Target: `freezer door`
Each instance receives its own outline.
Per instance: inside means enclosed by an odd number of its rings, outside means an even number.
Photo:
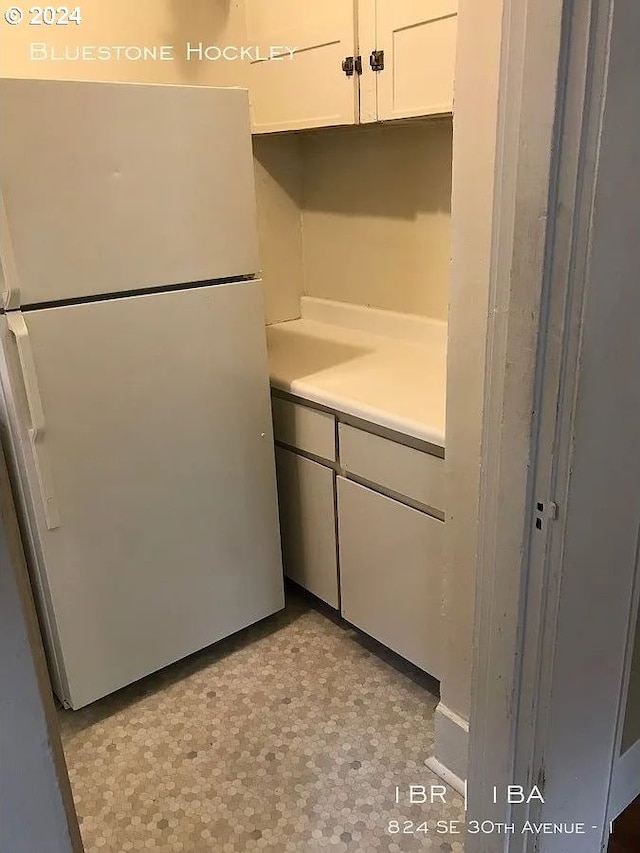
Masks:
[[[246,282],[37,310],[0,319],[5,357],[4,387],[10,386],[14,436],[19,441],[35,550],[35,571],[60,698],[72,707],[78,708],[279,610],[284,603],[265,340],[260,282]]]
[[[0,84],[0,255],[13,307],[143,289],[172,284],[215,280],[255,274],[258,270],[255,200],[248,99],[246,90],[203,87],[67,81],[1,79]]]

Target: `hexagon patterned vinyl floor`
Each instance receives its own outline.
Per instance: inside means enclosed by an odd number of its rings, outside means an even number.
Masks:
[[[423,764],[432,747],[436,684],[371,643],[356,632],[316,610],[294,593],[283,612],[79,712],[60,711],[63,740],[86,852],[140,850],[231,853],[259,850],[286,851],[463,851],[462,835],[440,833],[435,821],[458,821],[462,833],[463,799],[450,789],[433,805],[409,804],[408,786],[443,784]]]

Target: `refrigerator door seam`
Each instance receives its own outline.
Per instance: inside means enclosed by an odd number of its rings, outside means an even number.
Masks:
[[[15,306],[24,313],[58,308],[121,300],[194,289],[211,286],[248,283],[260,280],[257,274],[249,274],[194,282],[183,282],[153,286],[146,288],[131,290],[123,290],[87,296]]]

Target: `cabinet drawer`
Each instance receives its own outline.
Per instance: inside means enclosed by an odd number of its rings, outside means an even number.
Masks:
[[[354,482],[338,477],[338,506],[341,590],[341,612],[346,620],[435,677],[439,677],[442,639],[441,608],[443,561],[442,551],[444,523]]]
[[[339,424],[340,464],[345,471],[439,511],[444,511],[444,459],[432,455],[347,425]]]
[[[272,396],[272,404],[275,440],[331,461],[335,461],[335,420],[333,415],[323,412],[274,396]]]
[[[282,448],[276,447],[276,458],[282,546],[285,575],[336,609],[339,605],[334,499],[333,470]]]

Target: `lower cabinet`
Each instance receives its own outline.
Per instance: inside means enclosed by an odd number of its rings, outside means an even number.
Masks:
[[[441,622],[442,555],[444,523],[432,517],[342,477],[337,477],[341,594],[341,613],[346,620],[435,677],[440,675],[442,631]]]
[[[336,419],[332,413],[310,408],[299,402],[274,396],[273,406],[282,547],[285,575],[341,613],[347,621],[435,677],[440,678],[442,651],[442,606],[444,522],[403,502],[404,498],[436,514],[444,515],[444,459],[342,422],[338,423],[338,449],[336,453]],[[335,464],[347,476],[336,476]],[[302,454],[314,455],[318,462]],[[367,482],[371,488],[355,481]],[[393,493],[399,500],[386,496]]]
[[[336,548],[333,470],[280,447],[276,447],[276,460],[284,569],[286,576],[334,608],[339,609],[338,575]]]

